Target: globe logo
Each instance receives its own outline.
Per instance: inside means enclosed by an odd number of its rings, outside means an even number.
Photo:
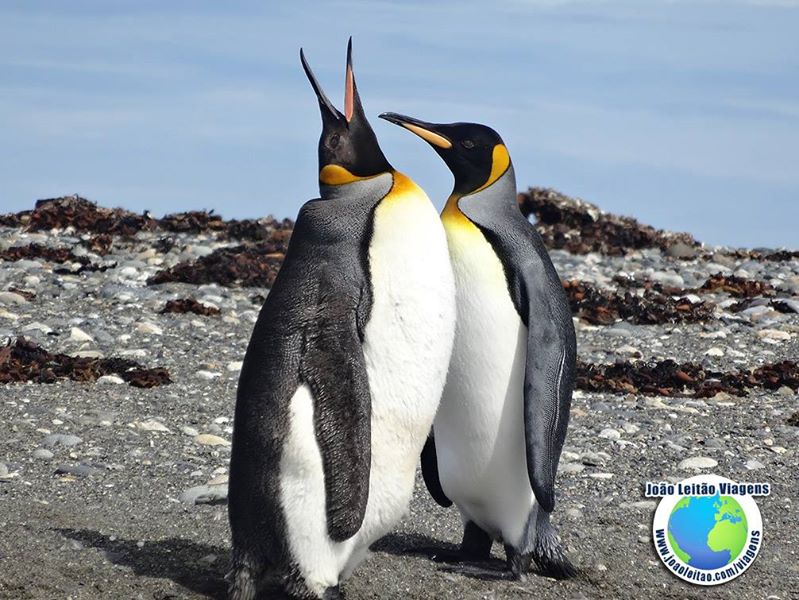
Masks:
[[[716,475],[699,475],[676,483],[646,483],[645,496],[661,498],[653,519],[653,540],[656,552],[668,570],[678,577],[695,584],[708,586],[722,584],[739,576],[753,563],[762,543],[762,519],[753,495],[767,496],[770,492],[770,483],[738,483]]]
[[[740,555],[747,541],[748,527],[745,513],[738,502],[731,496],[687,496],[678,501],[670,515],[668,525],[669,542],[675,554],[684,562],[699,569],[709,570],[721,568],[729,564]]]

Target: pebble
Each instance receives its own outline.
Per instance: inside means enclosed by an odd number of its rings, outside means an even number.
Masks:
[[[781,341],[785,341],[790,340],[792,336],[789,332],[775,329],[762,329],[755,334],[760,338],[766,340]]]
[[[49,460],[53,458],[54,454],[49,450],[42,448],[34,450],[32,454],[33,458],[43,460]]]
[[[103,375],[97,379],[97,383],[102,385],[106,384],[110,384],[115,385],[123,384],[126,382],[122,378],[116,375]]]
[[[43,323],[37,322],[32,322],[22,327],[19,331],[26,332],[37,331],[46,334],[52,333],[53,329],[47,325]]]
[[[55,474],[60,475],[70,475],[78,477],[88,477],[100,470],[87,464],[72,465],[64,464],[58,466],[55,471]]]
[[[605,439],[613,440],[613,441],[621,439],[621,434],[617,430],[610,428],[606,428],[599,433],[599,437]]]
[[[590,472],[589,477],[597,479],[606,480],[607,480],[613,477],[613,473],[603,472],[597,472],[595,473],[591,473]]]
[[[226,369],[231,372],[236,372],[240,371],[243,365],[243,361],[232,361],[234,362],[230,362],[226,365]]]
[[[14,292],[0,291],[0,304],[7,305],[7,306],[14,305],[21,305],[29,303],[25,298],[25,297],[21,295]]]
[[[43,444],[44,446],[51,447],[59,446],[70,447],[80,444],[83,440],[77,436],[69,434],[50,434],[44,439]]]
[[[744,467],[748,470],[757,470],[765,468],[765,465],[758,461],[753,459],[745,461]]]
[[[706,351],[705,354],[706,356],[717,357],[721,357],[725,354],[723,349],[718,347],[712,347]]]
[[[589,466],[599,466],[604,465],[606,461],[610,459],[610,457],[607,453],[599,452],[595,452],[587,451],[589,452],[584,452],[581,456],[582,463]]]
[[[179,501],[189,504],[219,504],[227,502],[228,492],[228,486],[224,484],[222,485],[201,485],[190,488],[182,493],[179,497]]]
[[[181,432],[185,435],[193,437],[195,437],[199,435],[199,431],[196,429],[192,427],[187,426],[183,426],[182,428],[181,426]]]
[[[94,342],[93,338],[89,334],[77,327],[72,327],[70,331],[70,335],[69,340],[76,342]]]
[[[9,472],[8,468],[6,464],[2,462],[0,462],[0,479],[4,479],[9,477]]]
[[[200,434],[194,437],[194,442],[201,445],[222,446],[230,446],[232,443],[219,436],[211,434]]]
[[[133,424],[135,428],[145,431],[150,431],[159,432],[170,433],[170,430],[164,424],[159,421],[155,419],[149,419],[142,421],[134,421]]]
[[[142,322],[137,325],[136,330],[139,334],[140,333],[147,335],[163,335],[163,330],[158,326],[150,322]]]
[[[709,469],[714,468],[718,465],[718,461],[710,457],[698,456],[683,459],[678,465],[678,468],[682,470],[688,470]]]
[[[210,381],[217,378],[221,376],[221,373],[212,371],[202,370],[197,370],[196,375],[201,379]]]

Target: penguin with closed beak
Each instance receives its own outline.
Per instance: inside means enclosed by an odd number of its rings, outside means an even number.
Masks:
[[[455,291],[446,238],[438,213],[421,188],[389,165],[365,116],[353,76],[351,42],[348,47],[343,115],[327,98],[301,52],[302,65],[318,99],[324,129],[319,142],[319,198],[306,203],[299,212],[285,259],[258,317],[243,364],[237,392],[229,486],[229,516],[232,534],[231,600],[280,597],[327,600],[339,597],[339,584],[366,555],[371,544],[389,531],[407,511],[414,484],[416,464],[432,424],[446,378],[455,328]]]
[[[576,341],[570,308],[559,277],[538,232],[517,207],[515,175],[508,151],[500,136],[488,126],[470,123],[434,124],[391,112],[379,116],[409,130],[430,144],[454,174],[454,188],[441,214],[446,231],[456,284],[457,312],[456,337],[446,386],[431,436],[422,452],[423,477],[433,497],[444,507],[456,503],[465,525],[459,558],[464,561],[482,561],[489,557],[493,540],[504,542],[507,562],[506,577],[521,578],[534,560],[542,573],[561,578],[576,574],[549,520],[555,504],[555,476],[566,433],[575,376]]]

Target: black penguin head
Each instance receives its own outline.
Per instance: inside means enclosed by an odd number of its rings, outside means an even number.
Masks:
[[[348,42],[345,82],[344,115],[338,111],[325,94],[309,66],[301,49],[300,54],[302,65],[318,99],[322,117],[323,128],[319,143],[319,179],[321,185],[339,185],[378,175],[393,170],[380,148],[375,135],[365,115],[356,86],[352,65],[352,38]]]
[[[464,196],[492,185],[510,166],[510,158],[503,141],[496,131],[484,125],[469,123],[435,124],[395,113],[383,113],[379,117],[405,128],[427,141],[448,165],[455,178],[453,193]]]

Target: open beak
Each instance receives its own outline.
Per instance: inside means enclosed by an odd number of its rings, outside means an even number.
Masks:
[[[445,136],[437,130],[438,126],[435,124],[423,121],[407,116],[391,112],[387,112],[379,115],[379,117],[390,122],[401,126],[414,133],[435,147],[442,149],[450,149],[453,143]]]
[[[347,49],[347,60],[345,78],[344,111],[343,116],[327,97],[311,69],[301,48],[300,55],[303,68],[309,80],[318,99],[322,114],[323,122],[343,120],[349,125],[353,120],[353,118],[364,114],[354,77],[352,62],[352,38],[350,37]]]

